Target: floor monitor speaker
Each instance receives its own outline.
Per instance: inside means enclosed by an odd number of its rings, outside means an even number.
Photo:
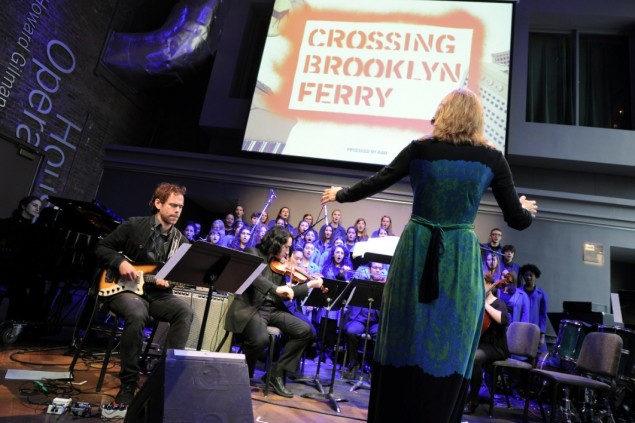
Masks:
[[[161,364],[157,366],[127,410],[124,423],[170,423],[195,422],[254,423],[247,365],[243,354],[223,353],[170,349]]]

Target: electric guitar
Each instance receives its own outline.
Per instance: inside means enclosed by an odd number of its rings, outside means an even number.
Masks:
[[[137,278],[134,280],[126,280],[117,277],[116,273],[110,269],[104,269],[100,275],[98,287],[98,295],[102,297],[110,296],[118,293],[127,291],[132,292],[138,295],[143,295],[144,291],[143,287],[145,283],[156,283],[156,278],[154,273],[158,270],[158,264],[133,264],[137,272]],[[170,281],[170,287],[181,286],[191,288],[191,286]]]

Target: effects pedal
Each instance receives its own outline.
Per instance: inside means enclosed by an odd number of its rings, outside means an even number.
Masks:
[[[127,411],[127,406],[118,404],[113,402],[114,403],[110,403],[102,405],[100,409],[102,418],[111,419],[118,419],[125,418]]]
[[[77,402],[71,406],[71,412],[72,416],[77,417],[90,417],[91,411],[91,406],[89,403],[85,402]]]
[[[73,400],[69,398],[55,398],[52,403],[48,405],[47,412],[49,414],[63,415],[69,408]]]

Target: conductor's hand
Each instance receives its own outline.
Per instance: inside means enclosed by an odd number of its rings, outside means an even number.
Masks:
[[[323,205],[330,202],[336,201],[336,196],[338,191],[339,191],[343,188],[341,187],[330,187],[332,188],[325,189],[322,196],[321,201],[321,205]]]
[[[276,288],[276,295],[286,299],[291,300],[294,298],[294,293],[292,289],[286,285],[284,285]]]
[[[134,266],[128,261],[124,260],[119,266],[119,274],[123,280],[132,281],[136,280],[138,277],[138,273]]]
[[[519,198],[519,199],[523,208],[527,210],[531,215],[532,217],[536,217],[538,207],[536,201],[532,200],[527,200],[525,196],[524,195]]]

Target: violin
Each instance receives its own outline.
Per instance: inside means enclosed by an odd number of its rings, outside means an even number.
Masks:
[[[512,273],[508,273],[503,276],[503,278],[493,283],[485,292],[485,299],[488,295],[495,287],[505,286],[513,282],[513,277]],[[482,336],[491,324],[492,320],[491,316],[485,310],[481,331]]]
[[[270,268],[273,272],[281,275],[290,276],[292,281],[296,283],[304,283],[314,278],[308,274],[304,268],[297,266],[291,266],[278,260],[272,260],[269,264]]]

